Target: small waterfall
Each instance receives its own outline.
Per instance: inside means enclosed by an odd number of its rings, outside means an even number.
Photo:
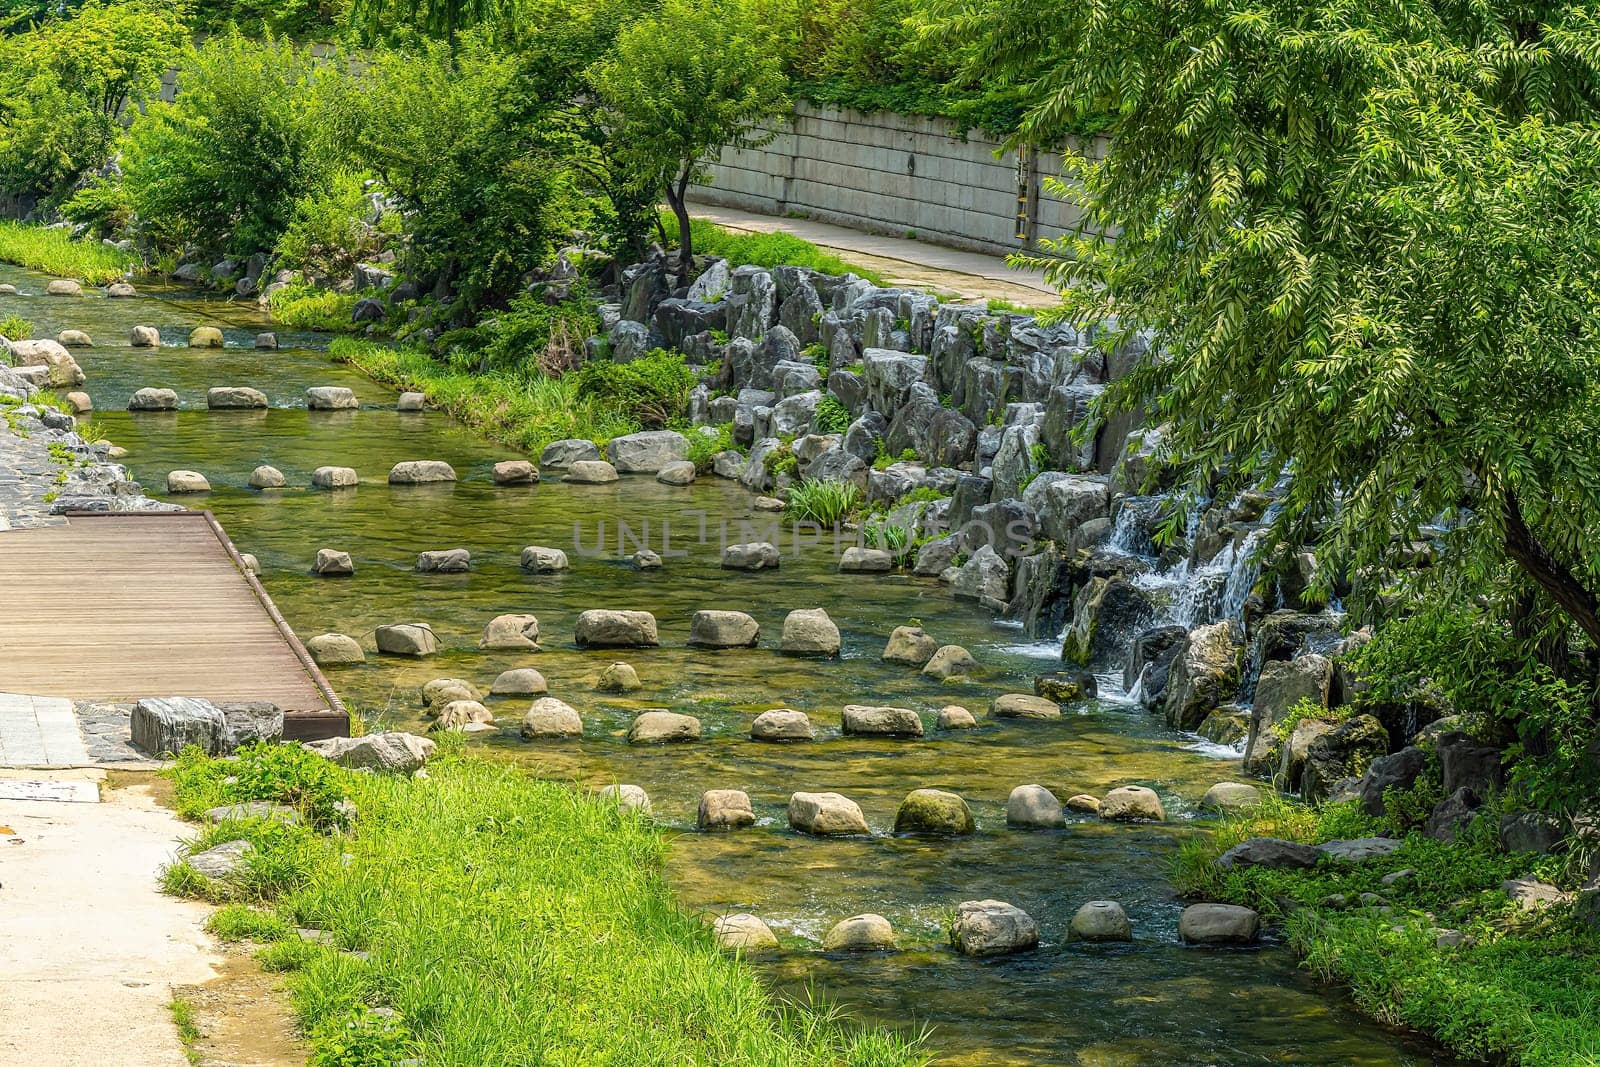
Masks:
[[[1111,552],[1154,558],[1158,553],[1151,535],[1151,527],[1162,503],[1162,498],[1155,496],[1137,496],[1124,499],[1118,507],[1111,532],[1106,543]]]
[[[1245,604],[1260,574],[1259,545],[1265,535],[1266,527],[1260,527],[1250,531],[1237,549],[1226,581],[1224,585],[1219,617],[1226,619],[1242,619]]]

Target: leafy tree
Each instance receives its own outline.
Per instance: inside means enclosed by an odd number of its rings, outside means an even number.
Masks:
[[[1003,0],[956,15],[943,32],[982,36],[977,62],[1002,74],[1049,61],[1029,122],[1036,131],[1099,109],[1116,115],[1109,149],[1069,151],[1062,192],[1085,211],[1083,230],[1054,246],[1049,276],[1065,289],[1064,314],[1108,327],[1107,346],[1149,330],[1151,352],[1106,393],[1101,413],[1142,407],[1167,424],[1166,447],[1196,493],[1291,480],[1275,533],[1292,545],[1319,538],[1321,557],[1371,595],[1405,570],[1411,543],[1442,528],[1445,551],[1421,579],[1450,594],[1493,598],[1526,647],[1567,669],[1572,629],[1600,644],[1600,296],[1600,137],[1600,22],[1592,8],[1548,3],[1327,0],[1187,0],[1062,6],[1038,0]]]
[[[789,106],[781,34],[752,0],[665,0],[658,12],[633,22],[619,33],[613,50],[591,68],[590,80],[619,158],[643,187],[662,190],[679,224],[679,279],[686,282],[692,269],[692,238],[686,202],[687,190],[724,146],[753,147],[769,141],[766,126]]]
[[[101,166],[110,158],[118,131],[118,120],[128,107],[142,107],[159,92],[161,75],[179,53],[186,38],[181,9],[147,0],[106,3],[90,0],[69,16],[45,20],[35,31],[0,38],[0,186],[16,194],[51,197],[63,194],[85,171]]]
[[[296,203],[314,190],[326,188],[334,173],[339,132],[333,107],[344,81],[339,62],[315,62],[310,54],[281,41],[253,42],[233,33],[214,37],[188,53],[179,69],[179,92],[173,104],[154,103],[133,122],[124,143],[125,184],[144,233],[162,246],[178,247],[188,243],[244,254],[270,250],[294,217]]]

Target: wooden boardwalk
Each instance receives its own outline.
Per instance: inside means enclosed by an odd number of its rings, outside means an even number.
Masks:
[[[286,711],[286,734],[292,738],[346,733],[348,720],[335,694],[254,578],[245,572],[225,534],[208,511],[73,515],[66,525],[0,532],[0,691],[105,701],[179,695],[222,701],[268,700]]]

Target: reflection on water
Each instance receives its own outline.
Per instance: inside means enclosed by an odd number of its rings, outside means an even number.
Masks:
[[[739,541],[739,522],[765,523],[742,490],[711,477],[683,490],[633,476],[611,486],[493,487],[490,467],[511,455],[437,414],[398,414],[392,392],[326,360],[315,337],[281,332],[278,352],[248,348],[264,322],[251,307],[184,300],[72,300],[0,296],[0,315],[22,313],[43,337],[65,328],[87,329],[101,347],[78,351],[99,422],[155,496],[172,468],[201,470],[214,491],[183,502],[213,509],[240,548],[259,557],[264,583],[297,632],[366,634],[381,622],[427,620],[446,650],[425,662],[377,660],[330,674],[352,706],[401,726],[420,727],[419,685],[440,675],[465,677],[484,689],[502,669],[534,665],[587,722],[583,741],[529,744],[515,734],[526,700],[489,700],[504,729],[482,747],[559,780],[642,784],[674,838],[667,872],[688,907],[752,911],[768,919],[791,950],[760,968],[800,1000],[816,992],[877,1022],[931,1031],[943,1064],[1425,1064],[1450,1062],[1370,1024],[1304,978],[1281,947],[1233,952],[1187,950],[1175,943],[1178,911],[1165,871],[1182,838],[1196,831],[1194,805],[1209,785],[1240,773],[1225,750],[1198,751],[1137,707],[1115,702],[1081,706],[1056,723],[988,722],[983,714],[994,694],[1031,688],[1032,675],[1053,665],[1054,646],[1031,643],[925,580],[837,575],[830,544],[790,549],[778,571],[747,575],[718,568],[719,529]],[[950,788],[969,800],[980,830],[968,839],[808,839],[785,830],[784,805],[792,790],[836,790],[857,800],[876,834],[888,834],[900,798],[919,787]],[[1073,815],[1063,831],[1019,832],[1004,828],[1003,803],[1013,786],[1037,781],[1063,797],[1137,782],[1157,789],[1173,821],[1160,827],[1109,826]],[[1026,957],[974,963],[941,946],[948,908],[976,896],[1010,900],[1040,920],[1045,945]],[[841,737],[837,725],[845,702],[913,706],[931,727],[937,708],[958,702],[979,715],[980,729],[905,742]],[[971,684],[944,685],[878,659],[889,630],[911,619],[974,652],[987,671]],[[571,634],[578,612],[595,607],[649,609],[659,618],[662,648],[618,653],[576,650]],[[869,910],[889,917],[907,950],[891,956],[830,958],[814,950],[833,921]],[[824,606],[843,631],[843,656],[828,663],[782,657],[774,648],[788,610]],[[723,651],[686,650],[690,616],[704,607],[748,611],[762,624],[762,648]],[[1088,899],[1119,899],[1133,918],[1137,940],[1129,946],[1062,943],[1072,911]],[[664,748],[630,748],[623,739],[632,712],[664,706],[702,718],[704,742]],[[697,795],[706,788],[744,788],[753,798],[758,827],[720,836],[692,832]],[[505,611],[538,615],[543,652],[482,652],[475,647],[485,622]],[[747,740],[752,717],[774,706],[806,710],[820,732],[816,743],[772,746]],[[170,342],[211,321],[227,326],[224,350],[123,347],[133,324],[157,325]],[[406,459],[447,459],[462,479],[454,486],[389,488],[388,467]],[[634,572],[615,540],[621,523],[676,552],[661,571]],[[253,385],[272,399],[267,412],[206,413],[204,391],[216,385]],[[306,412],[302,396],[309,385],[348,385],[365,405],[358,412]],[[175,388],[185,410],[161,416],[125,413],[126,398],[143,385]],[[625,698],[593,691],[598,672],[618,657],[636,666],[645,688]],[[562,575],[530,576],[516,566],[524,545],[564,548],[574,567]],[[418,552],[460,546],[473,552],[465,575],[417,575]],[[351,580],[315,579],[308,570],[318,547],[349,550],[358,570]],[[363,484],[334,493],[309,489],[310,472],[320,465],[354,466]],[[257,464],[280,467],[292,488],[263,493],[245,487]],[[38,276],[0,267],[0,279],[39,292]],[[604,523],[606,551],[591,554]]]

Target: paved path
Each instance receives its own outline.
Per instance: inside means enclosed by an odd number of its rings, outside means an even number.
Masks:
[[[813,243],[883,275],[890,284],[926,288],[968,300],[1001,299],[1026,307],[1048,307],[1058,303],[1058,295],[1039,272],[1016,269],[999,256],[956,250],[901,237],[882,236],[808,219],[767,216],[725,207],[694,203],[690,213],[731,230],[750,232],[785,232]]]
[[[65,698],[42,697],[0,692],[0,767],[65,767],[82,766],[91,762],[76,720],[73,703]]]
[[[156,879],[186,831],[173,814],[157,807],[145,786],[106,791],[101,803],[0,800],[0,913],[5,917],[0,952],[0,1063],[42,1067],[186,1067],[187,1061],[167,1009],[173,985],[204,982],[214,977],[219,960],[201,926],[210,908],[160,895]],[[77,783],[92,787],[97,772],[79,772]]]

